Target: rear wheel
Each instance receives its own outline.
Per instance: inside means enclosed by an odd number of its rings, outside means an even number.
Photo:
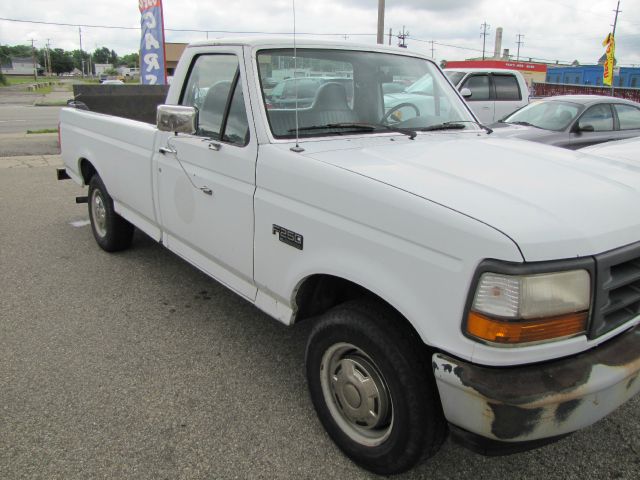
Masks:
[[[88,203],[89,216],[94,237],[99,246],[105,251],[112,252],[123,250],[129,247],[132,241],[134,230],[133,225],[119,215],[114,211],[112,198],[109,195],[100,177],[96,173],[89,182]]]
[[[338,306],[326,314],[314,327],[307,344],[306,357],[307,376],[313,404],[323,425],[331,437],[344,453],[361,466],[378,474],[402,473],[437,452],[446,435],[446,426],[428,356],[421,341],[398,314],[374,302],[354,301]]]

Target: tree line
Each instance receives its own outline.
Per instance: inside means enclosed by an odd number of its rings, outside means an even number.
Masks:
[[[114,68],[122,66],[133,67],[137,67],[139,63],[139,54],[135,53],[119,56],[114,50],[104,47],[96,48],[93,52],[81,51],[78,49],[70,51],[58,48],[48,50],[51,66],[51,71],[55,74],[62,74],[70,72],[76,68],[83,71],[83,59],[84,61],[84,72],[88,74],[95,73],[94,64],[109,64]],[[32,58],[33,53],[31,45],[20,45],[8,46],[0,45],[0,64],[3,70],[9,67],[10,58],[21,57],[25,57]],[[35,49],[36,59],[43,71],[46,64],[45,59],[47,52],[45,48]]]

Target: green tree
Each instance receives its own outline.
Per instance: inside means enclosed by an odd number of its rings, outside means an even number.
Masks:
[[[119,66],[118,65],[118,57],[117,53],[113,50],[112,49],[109,58],[109,63],[110,63],[115,67]]]
[[[139,55],[136,51],[136,53],[132,53],[124,55],[125,56],[120,57],[119,61],[119,65],[122,66],[126,66],[130,68],[137,67],[139,66]]]
[[[93,53],[93,63],[104,64],[110,63],[110,58],[111,50],[104,46],[100,48],[97,48]]]
[[[50,50],[50,55],[52,67],[52,71],[57,74],[66,73],[71,72],[74,67],[74,59],[71,53],[59,48]]]
[[[10,46],[2,47],[10,57],[32,57],[32,47],[29,45],[16,45],[14,46]]]
[[[71,54],[73,59],[74,67],[82,71],[83,69],[83,65],[82,61],[84,60],[84,69],[85,73],[88,72],[89,58],[89,53],[83,50],[82,52],[77,49],[71,52]]]

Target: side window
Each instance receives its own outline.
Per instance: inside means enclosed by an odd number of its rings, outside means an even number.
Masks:
[[[579,126],[582,127],[589,125],[593,126],[594,131],[609,131],[613,130],[613,117],[611,109],[609,105],[596,105],[589,108],[581,117],[579,121]]]
[[[197,57],[192,67],[186,87],[181,101],[181,105],[197,107],[199,111],[198,129],[196,135],[212,138],[216,140],[221,140],[221,131],[225,109],[234,78],[238,69],[238,59],[233,55],[202,55]]]
[[[472,96],[466,100],[468,101],[478,101],[489,100],[490,98],[489,79],[487,75],[473,75],[466,80],[462,87],[463,88],[468,88],[472,91]]]
[[[493,75],[493,78],[496,91],[496,100],[510,101],[522,99],[517,79],[512,75]]]
[[[228,115],[224,129],[223,136],[223,141],[242,146],[246,145],[249,141],[249,126],[245,106],[242,87],[239,77],[230,106]]]
[[[618,116],[620,126],[620,130],[636,129],[640,129],[640,109],[636,107],[627,105],[617,104],[614,107]]]

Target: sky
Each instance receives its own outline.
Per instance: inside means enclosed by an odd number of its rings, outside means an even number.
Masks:
[[[617,0],[386,0],[385,33],[391,28],[395,36],[404,26],[409,33],[406,41],[409,49],[431,55],[431,40],[435,41],[433,54],[437,60],[461,60],[482,55],[481,23],[490,24],[486,44],[487,55],[493,55],[496,27],[503,27],[503,49],[507,47],[514,56],[517,50],[517,34],[524,35],[520,49],[520,60],[532,58],[548,61],[595,63],[604,52],[602,42],[611,29]],[[293,31],[292,0],[164,0],[166,42],[187,42],[207,39],[206,32],[178,32],[171,29],[209,30],[208,38],[248,36],[243,33],[225,33],[221,32],[280,32],[286,34]],[[138,0],[89,1],[85,0],[0,0],[0,18],[5,19],[128,27],[132,30],[82,27],[83,49],[92,51],[99,47],[106,46],[121,55],[137,51],[140,39]],[[317,38],[363,43],[376,43],[377,0],[296,0],[296,28],[298,32],[320,34]],[[79,49],[78,27],[22,23],[0,20],[0,45],[28,44],[34,38],[36,47],[41,48],[49,41],[52,48]],[[616,55],[619,65],[640,65],[640,0],[621,0],[616,36]]]

